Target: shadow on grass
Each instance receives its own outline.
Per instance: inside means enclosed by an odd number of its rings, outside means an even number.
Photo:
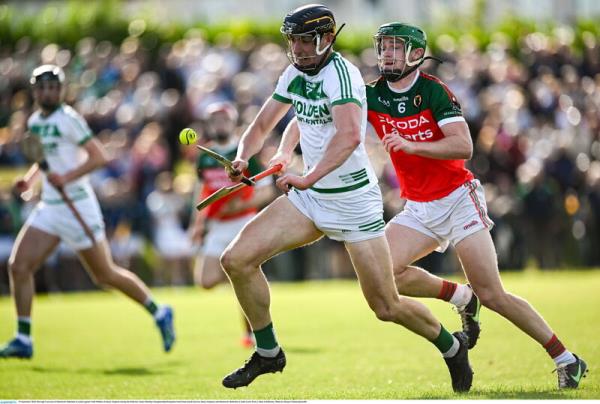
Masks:
[[[323,352],[324,350],[320,348],[311,347],[289,346],[285,345],[283,350],[287,353],[302,354],[317,354]]]
[[[142,367],[128,367],[124,368],[106,369],[101,372],[106,375],[118,375],[139,376],[143,376],[164,374],[168,372],[153,369],[149,369]]]
[[[570,400],[577,398],[563,392],[550,390],[546,391],[541,390],[535,391],[527,391],[521,390],[517,391],[497,390],[488,390],[484,391],[473,391],[469,393],[459,394],[453,394],[451,391],[447,394],[425,393],[421,395],[404,397],[403,399],[415,399],[419,400],[423,399],[432,400],[437,400],[441,399],[448,400],[476,400],[487,399],[526,400]]]
[[[464,398],[479,399],[524,399],[528,400],[541,399],[551,399],[555,400],[560,399],[572,399],[569,395],[562,391],[556,390],[499,390],[492,390],[476,391],[464,396]]]
[[[170,373],[169,371],[162,369],[158,369],[155,367],[147,368],[149,367],[125,367],[109,369],[100,369],[83,368],[75,369],[77,368],[45,367],[36,366],[31,369],[33,372],[44,373],[59,373],[82,374],[89,374],[106,375],[110,376],[114,375],[143,376],[150,376],[161,375]]]

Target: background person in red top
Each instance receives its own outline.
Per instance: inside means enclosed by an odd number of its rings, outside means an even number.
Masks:
[[[483,187],[464,166],[464,160],[471,158],[473,148],[469,129],[463,117],[460,105],[450,90],[438,78],[419,72],[418,67],[425,61],[426,35],[420,28],[400,23],[389,23],[381,26],[375,36],[375,45],[381,77],[367,86],[368,118],[390,155],[400,183],[402,197],[407,199],[406,207],[387,224],[386,233],[393,258],[395,277],[400,293],[404,295],[450,299],[455,298],[454,304],[468,304],[471,293],[467,286],[450,283],[410,264],[436,250],[444,251],[450,242],[455,248],[466,276],[482,304],[503,316],[542,345],[557,364],[559,388],[576,388],[586,369],[585,362],[564,348],[546,322],[527,301],[505,291],[499,275],[495,249],[490,233],[493,223],[488,217]],[[478,327],[479,308],[477,302],[464,309],[463,319]]]
[[[236,236],[246,223],[256,215],[258,209],[274,199],[275,191],[272,185],[272,176],[259,181],[252,187],[246,187],[241,191],[216,202],[199,212],[194,209],[195,217],[191,230],[192,241],[202,246],[200,255],[196,259],[194,274],[195,283],[205,289],[209,289],[228,280],[221,267],[219,257],[228,245]],[[206,107],[207,133],[210,140],[205,146],[231,160],[235,158],[239,139],[235,134],[238,114],[234,106],[226,102],[216,102]],[[202,186],[198,201],[224,186],[233,185],[220,164],[208,155],[200,153],[197,160],[198,175]],[[253,347],[252,331],[242,313],[245,332],[241,341],[243,346]],[[253,176],[263,170],[257,161],[251,158],[246,175]]]

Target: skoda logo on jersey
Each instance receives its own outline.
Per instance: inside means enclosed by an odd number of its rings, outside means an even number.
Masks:
[[[386,107],[390,107],[390,101],[380,98],[382,97],[380,95],[378,98],[378,101],[386,106]]]
[[[422,100],[422,96],[420,95],[416,95],[413,100],[414,106],[418,108],[419,108],[420,104],[421,106]]]

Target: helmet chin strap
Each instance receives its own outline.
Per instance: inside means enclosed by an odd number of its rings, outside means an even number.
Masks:
[[[384,71],[381,72],[382,76],[389,82],[396,82],[411,74],[412,73],[427,60],[433,60],[439,63],[443,63],[444,62],[440,59],[432,56],[428,56],[411,62],[407,60],[405,62],[405,66],[401,73],[386,72]],[[406,55],[410,54],[411,46],[409,45]],[[410,68],[406,70],[406,66],[410,66]],[[408,56],[405,57],[408,58]]]
[[[322,36],[318,35],[316,37],[316,46],[315,51],[318,56],[320,56],[322,55],[330,49],[331,45],[331,44],[326,47],[322,50],[320,49],[321,41],[321,37]]]
[[[343,23],[334,35],[334,37],[331,43],[326,47],[322,50],[320,50],[321,36],[322,35],[317,35],[316,40],[316,53],[319,57],[325,53],[332,47],[336,40],[338,35],[345,25],[345,23]]]

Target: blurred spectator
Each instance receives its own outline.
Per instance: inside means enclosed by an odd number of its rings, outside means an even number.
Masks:
[[[166,170],[156,177],[156,188],[147,196],[146,203],[153,221],[154,245],[161,261],[155,271],[156,277],[155,284],[168,285],[185,285],[191,282],[190,258],[194,255],[194,249],[182,223],[182,213],[187,207],[185,201],[186,196],[178,193],[174,190],[172,174]]]
[[[214,202],[201,211],[194,210],[190,231],[191,238],[195,244],[201,245],[201,250],[196,259],[194,270],[194,279],[196,284],[205,289],[211,289],[221,283],[228,283],[228,279],[220,264],[220,257],[228,245],[253,217],[254,218],[259,210],[273,200],[275,195],[272,177],[266,177],[256,182],[254,186],[243,188],[239,191]],[[226,102],[214,102],[207,106],[204,115],[206,123],[206,147],[232,162],[238,153],[239,134],[237,124],[239,116],[233,104]],[[233,185],[223,167],[222,163],[205,153],[199,151],[196,162],[196,167],[201,189],[199,193],[199,200],[204,199],[222,187]],[[244,346],[250,347],[254,345],[252,330],[243,313],[242,314],[244,333],[241,341]],[[251,177],[263,170],[257,158],[251,158],[244,176]]]

